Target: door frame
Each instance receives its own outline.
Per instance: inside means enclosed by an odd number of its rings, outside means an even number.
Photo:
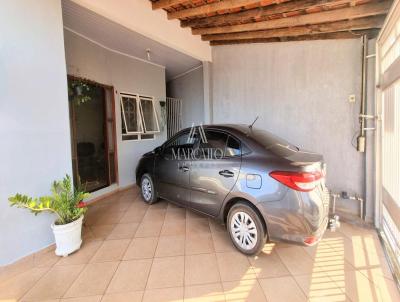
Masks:
[[[107,159],[107,166],[109,186],[115,183],[115,184],[119,185],[118,160],[118,144],[116,124],[117,122],[115,98],[116,91],[113,86],[97,82],[93,80],[69,74],[67,76],[67,80],[77,80],[101,87],[107,89],[111,92],[111,114],[113,117],[113,129],[114,141],[113,145],[114,149],[114,164],[115,182],[111,182],[111,178],[109,164],[109,153],[108,149],[109,145],[107,126],[107,107],[104,103],[104,121],[105,147]],[[76,135],[75,129],[71,120],[71,141],[72,149],[71,160],[73,164],[73,157],[77,158],[77,150],[72,139]],[[78,164],[76,159],[74,169],[78,170]],[[72,115],[74,115],[74,112],[72,108]]]

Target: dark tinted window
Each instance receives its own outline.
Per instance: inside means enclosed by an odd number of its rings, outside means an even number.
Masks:
[[[229,136],[225,151],[225,156],[227,157],[240,156],[241,154],[240,142],[234,138],[230,136]]]
[[[175,154],[178,154],[178,148],[180,153],[184,152],[188,152],[188,150],[193,149],[194,145],[197,141],[197,134],[193,134],[190,138],[189,136],[189,132],[185,132],[166,144],[164,148],[164,155],[169,156],[173,154],[173,149],[175,152]]]
[[[228,135],[224,133],[216,131],[209,130],[205,130],[206,141],[202,140],[200,140],[199,148],[203,155],[208,158],[220,158],[223,156],[228,137]]]
[[[252,129],[249,134],[253,138],[264,146],[268,150],[279,156],[287,157],[297,152],[299,148],[291,144],[285,140],[279,137],[274,135],[268,131],[256,129]]]

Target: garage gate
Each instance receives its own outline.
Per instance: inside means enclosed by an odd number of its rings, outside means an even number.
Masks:
[[[398,0],[388,17],[377,42],[377,68],[378,72],[377,83],[377,116],[378,116],[376,141],[377,149],[377,203],[376,214],[377,219],[376,224],[381,230],[384,236],[388,251],[394,263],[394,269],[399,275],[400,259],[400,146],[400,6]]]

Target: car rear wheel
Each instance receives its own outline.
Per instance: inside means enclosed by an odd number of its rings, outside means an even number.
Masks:
[[[141,193],[142,197],[146,203],[151,204],[152,204],[158,200],[157,193],[156,194],[154,183],[151,176],[147,173],[142,176],[141,181],[141,186],[140,184],[141,189]]]
[[[248,255],[254,255],[259,253],[262,249],[266,241],[266,234],[260,217],[249,205],[239,202],[232,206],[228,214],[227,224],[227,228],[231,238],[236,248],[241,252]]]

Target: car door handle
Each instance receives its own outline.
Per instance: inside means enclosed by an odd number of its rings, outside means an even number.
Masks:
[[[220,172],[219,170],[219,174],[222,176],[227,177],[233,177],[234,175],[234,173],[228,170],[222,170]]]
[[[189,171],[189,167],[185,166],[182,166],[178,168],[183,171],[184,172],[185,172]]]

